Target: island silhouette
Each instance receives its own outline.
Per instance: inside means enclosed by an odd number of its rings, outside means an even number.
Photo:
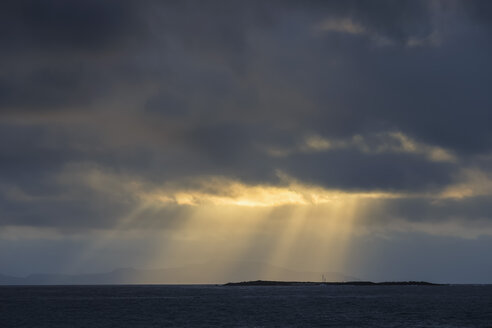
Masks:
[[[342,285],[363,286],[429,286],[442,286],[447,284],[440,284],[423,281],[400,281],[382,282],[360,281],[334,282],[308,282],[286,281],[273,281],[258,280],[254,281],[232,282],[224,284],[224,286],[326,286],[338,286]]]

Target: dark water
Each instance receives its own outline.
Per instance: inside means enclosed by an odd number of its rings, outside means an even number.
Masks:
[[[432,287],[420,286],[347,286],[269,287],[174,286],[80,286],[0,287],[0,327],[215,327],[422,327],[492,327],[492,286],[461,286]]]

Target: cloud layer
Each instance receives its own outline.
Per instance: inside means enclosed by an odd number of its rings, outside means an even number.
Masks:
[[[180,219],[190,217],[194,207],[213,202],[229,206],[255,205],[287,209],[291,206],[317,206],[313,198],[337,194],[348,198],[357,197],[365,212],[359,212],[360,227],[399,225],[435,235],[438,223],[449,227],[447,234],[465,237],[490,234],[492,226],[488,201],[491,195],[492,99],[489,88],[492,83],[491,8],[488,1],[306,1],[210,1],[93,1],[73,2],[52,0],[44,1],[3,1],[0,8],[0,229],[19,227],[74,232],[149,227],[167,230],[177,227]]]

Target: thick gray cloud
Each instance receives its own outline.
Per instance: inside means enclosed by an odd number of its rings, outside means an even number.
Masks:
[[[60,184],[59,176],[78,163],[87,163],[122,176],[132,176],[152,187],[197,176],[222,176],[248,183],[282,185],[279,171],[305,183],[349,191],[381,191],[405,193],[436,193],[456,182],[457,176],[467,165],[489,170],[484,161],[492,145],[490,86],[491,82],[490,7],[486,1],[343,1],[272,2],[214,1],[209,2],[191,1],[94,1],[74,2],[54,1],[3,1],[0,15],[0,146],[3,224],[70,226],[109,226],[138,203],[119,194],[110,200],[84,186]],[[315,134],[328,140],[353,140],[355,135],[370,141],[372,135],[401,132],[420,145],[442,149],[456,156],[455,161],[437,161],[417,150],[408,151],[380,150],[376,141],[370,151],[350,146],[335,149],[299,150],[307,136]],[[432,218],[442,215],[425,206],[405,207],[409,217]],[[474,216],[472,207],[458,202],[452,206],[461,217]],[[38,200],[12,199],[11,190],[18,190]],[[290,150],[280,157],[271,150]]]
[[[412,221],[421,222],[441,222],[451,220],[461,220],[466,217],[466,222],[471,225],[479,223],[484,221],[488,223],[492,220],[490,213],[492,209],[490,202],[490,196],[477,196],[472,198],[460,199],[430,200],[426,198],[403,199],[386,202],[380,218],[387,222],[395,218],[399,218]]]
[[[453,165],[430,163],[426,160],[413,155],[395,154],[362,155],[356,152],[340,151],[299,155],[278,164],[286,167],[285,171],[296,177],[314,184],[319,184],[342,189],[383,190],[395,191],[402,190],[415,190],[432,191],[451,182],[450,173],[453,169]]]
[[[110,49],[122,41],[126,41],[132,36],[137,36],[139,25],[138,6],[129,1],[98,1],[70,2],[55,0],[41,2],[25,0],[27,1],[4,1],[1,6],[2,10],[1,18],[2,30],[1,34],[5,52],[25,55],[25,51],[36,51],[40,53],[53,52],[71,53],[81,51],[96,52]]]

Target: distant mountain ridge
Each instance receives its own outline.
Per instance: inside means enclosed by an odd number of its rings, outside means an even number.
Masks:
[[[360,279],[335,272],[311,272],[297,271],[258,262],[222,262],[216,261],[173,268],[142,270],[131,268],[120,268],[110,272],[89,274],[32,274],[25,277],[17,277],[0,274],[0,285],[81,285],[104,284],[221,284],[232,281],[269,280],[298,281],[321,281],[323,276],[328,281],[352,281]]]

